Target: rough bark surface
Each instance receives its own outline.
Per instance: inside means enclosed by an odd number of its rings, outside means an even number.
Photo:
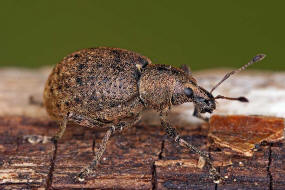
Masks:
[[[263,143],[257,148],[252,157],[245,157],[227,149],[216,148],[208,137],[208,125],[195,122],[188,117],[193,110],[188,111],[189,106],[183,106],[175,109],[170,118],[186,140],[192,143],[205,151],[210,151],[210,154],[223,176],[227,176],[225,184],[214,184],[208,177],[207,167],[200,170],[197,166],[198,162],[198,156],[180,147],[166,137],[154,114],[146,115],[143,121],[133,128],[123,133],[112,137],[98,169],[94,171],[94,175],[89,178],[83,183],[75,183],[72,178],[92,160],[93,153],[91,148],[95,145],[95,152],[106,130],[91,129],[74,126],[68,126],[66,132],[60,141],[54,174],[53,187],[57,189],[76,188],[121,189],[285,189],[285,151],[284,140],[274,143]],[[49,164],[52,148],[50,137],[54,135],[58,125],[49,119],[44,110],[40,105],[42,89],[49,69],[29,71],[30,70],[0,70],[0,163],[0,189],[23,189],[44,188],[46,177],[49,170]],[[283,82],[284,74],[265,73],[267,79],[271,79],[269,84],[263,82],[262,73],[242,76],[259,82],[252,84],[253,90],[267,89],[269,85],[274,86],[281,97],[285,88]],[[217,81],[222,74],[216,70],[212,75],[202,73],[198,74],[201,85]],[[232,106],[220,104],[224,108],[218,109],[216,113],[241,113],[241,107]],[[282,117],[275,113],[275,109],[271,109],[265,115]],[[242,92],[243,84],[235,84],[238,93]],[[228,87],[226,84],[224,90],[219,92],[229,96],[231,91],[225,91]],[[270,98],[267,96],[266,108]],[[31,102],[30,96],[35,97]],[[233,95],[237,95],[236,91]],[[251,107],[251,111],[255,110]]]

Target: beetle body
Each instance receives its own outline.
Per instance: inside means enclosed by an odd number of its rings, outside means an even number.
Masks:
[[[186,102],[193,102],[198,105],[199,104],[214,102],[213,97],[206,91],[197,85],[196,80],[190,75],[178,68],[165,65],[152,64],[150,59],[133,52],[127,50],[112,48],[101,47],[97,48],[84,49],[73,53],[63,59],[60,63],[56,65],[49,77],[44,92],[44,104],[50,116],[59,121],[61,120],[69,113],[99,121],[105,123],[107,127],[110,124],[115,124],[122,120],[131,118],[136,116],[145,110],[151,108],[159,111],[168,108],[172,105],[177,105]],[[214,104],[209,107],[205,104],[205,110],[201,104],[201,112],[210,111],[215,108]],[[187,96],[185,93],[185,88],[191,89],[191,94]],[[79,124],[85,124],[81,120]]]
[[[115,48],[100,47],[96,48],[84,49],[70,54],[54,67],[47,81],[44,92],[44,104],[50,116],[59,122],[59,130],[53,138],[54,148],[51,164],[45,188],[49,189],[52,183],[52,179],[57,149],[57,142],[63,134],[66,128],[67,122],[74,122],[80,125],[93,128],[96,127],[109,127],[91,164],[80,172],[76,179],[80,181],[84,180],[98,164],[106,148],[107,143],[112,135],[116,132],[133,126],[140,118],[142,112],[147,109],[153,109],[159,111],[161,123],[167,134],[171,138],[181,146],[185,147],[198,154],[210,165],[209,173],[215,182],[219,182],[222,178],[213,166],[208,154],[201,151],[180,137],[179,132],[167,121],[167,114],[172,105],[178,105],[187,102],[193,102],[195,107],[193,115],[202,119],[207,120],[201,116],[201,113],[209,112],[211,114],[216,107],[215,99],[221,99],[238,100],[245,103],[247,99],[243,97],[233,98],[226,97],[219,95],[214,98],[211,92],[231,75],[244,69],[253,63],[263,59],[264,55],[258,55],[246,65],[235,71],[228,73],[210,92],[199,86],[186,66],[182,69],[166,65],[152,64],[150,59],[137,53],[131,51]]]

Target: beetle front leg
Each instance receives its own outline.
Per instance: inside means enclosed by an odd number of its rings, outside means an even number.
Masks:
[[[223,179],[220,175],[219,173],[213,165],[212,162],[209,157],[208,153],[203,152],[196,147],[192,145],[186,141],[181,137],[180,137],[179,133],[176,128],[172,127],[168,121],[167,120],[167,112],[161,112],[160,116],[161,124],[164,128],[168,136],[173,139],[181,146],[185,147],[195,153],[202,157],[210,167],[209,172],[209,174],[216,184],[217,183],[224,180]]]
[[[194,116],[205,121],[206,122],[210,121],[209,120],[209,118],[202,116],[198,107],[195,105],[194,112],[193,111],[193,116]]]

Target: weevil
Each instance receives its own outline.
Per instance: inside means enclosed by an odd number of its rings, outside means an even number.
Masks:
[[[179,105],[188,102],[192,102],[195,107],[193,115],[207,121],[207,118],[203,117],[202,113],[212,113],[216,107],[216,99],[222,99],[237,100],[243,102],[249,101],[244,97],[231,98],[220,95],[214,97],[212,93],[221,83],[233,74],[242,70],[253,63],[261,60],[266,56],[262,54],[257,55],[248,63],[239,69],[226,74],[224,78],[210,91],[206,90],[198,84],[188,68],[184,66],[180,68],[167,65],[153,64],[150,59],[137,53],[119,48],[99,47],[80,50],[67,56],[59,63],[54,67],[46,83],[44,91],[44,105],[49,115],[59,123],[59,130],[52,139],[54,143],[51,165],[47,180],[47,188],[51,185],[57,150],[57,143],[64,133],[68,122],[73,122],[83,126],[92,128],[99,127],[108,128],[106,132],[92,162],[85,168],[80,171],[76,179],[82,181],[89,176],[92,171],[98,164],[105,150],[110,137],[116,133],[127,129],[133,126],[139,121],[144,110],[149,109],[154,109],[160,113],[161,124],[167,135],[180,145],[196,153],[205,160],[209,167],[210,176],[216,181],[223,179],[214,167],[207,153],[201,151],[182,138],[176,128],[171,125],[167,119],[167,115],[172,106]]]

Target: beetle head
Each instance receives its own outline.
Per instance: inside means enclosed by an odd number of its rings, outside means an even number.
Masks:
[[[199,109],[201,113],[203,113],[207,112],[212,113],[215,108],[216,108],[215,100],[216,99],[212,96],[213,95],[203,88],[197,85],[196,80],[190,77],[192,76],[189,76],[188,80],[183,83],[179,83],[179,84],[175,86],[174,91],[172,98],[172,104],[176,105],[181,104],[187,102],[193,102]]]
[[[210,92],[209,92],[203,88],[197,85],[196,80],[193,78],[188,73],[188,81],[184,83],[183,87],[183,94],[188,98],[183,100],[178,101],[179,103],[186,102],[193,102],[197,108],[198,108],[201,113],[207,113],[205,112],[212,113],[216,108],[216,104],[215,100],[218,99],[236,100],[242,102],[248,102],[248,99],[244,97],[236,97],[238,98],[227,97],[220,95],[219,95],[215,97],[211,93],[221,84],[232,75],[241,71],[245,69],[250,65],[263,59],[264,59],[265,55],[263,54],[259,54],[256,56],[249,62],[245,65],[238,69],[231,72],[227,73],[224,77],[218,84],[214,86]],[[180,93],[182,91],[180,86]],[[179,87],[177,88],[176,86],[176,92]]]
[[[212,113],[216,108],[215,98],[212,95],[212,94],[207,91],[203,88],[199,86],[197,86],[194,88],[187,87],[188,86],[186,83],[186,87],[184,88],[184,94],[185,94],[187,98],[191,99],[191,100],[199,109],[201,113],[206,113],[204,112]]]

